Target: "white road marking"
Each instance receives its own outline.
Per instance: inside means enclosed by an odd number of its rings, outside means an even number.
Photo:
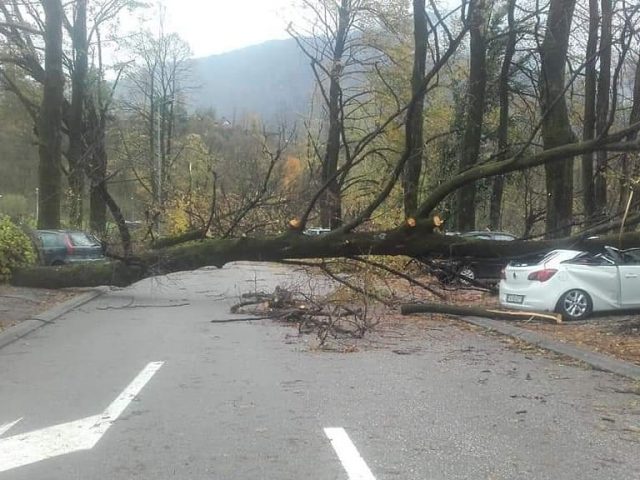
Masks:
[[[112,403],[100,414],[74,421],[20,434],[0,440],[0,473],[9,470],[57,456],[93,448],[104,434],[123,412],[131,401],[135,398],[146,384],[160,368],[164,362],[152,362],[147,365]],[[7,429],[17,422],[9,425]]]
[[[4,434],[15,425],[22,420],[23,417],[20,418],[12,422],[7,423],[2,425],[0,425],[0,437]]]
[[[325,428],[324,431],[348,475],[349,480],[375,480],[375,478],[356,448],[343,428]]]

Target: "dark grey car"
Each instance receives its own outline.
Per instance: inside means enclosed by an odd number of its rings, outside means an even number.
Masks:
[[[437,259],[430,262],[428,272],[436,275],[437,278],[444,283],[452,283],[458,281],[466,284],[465,279],[472,280],[480,280],[490,282],[497,282],[500,278],[501,272],[508,262],[508,260],[497,258],[495,259]],[[473,240],[514,241],[517,237],[509,233],[503,232],[481,231],[471,231],[463,233],[451,233],[446,235],[458,236],[462,238]]]
[[[103,246],[99,240],[91,234],[80,231],[68,230],[37,230],[34,232],[36,248],[40,259],[40,263],[44,265],[61,265],[69,263],[95,261],[101,260],[105,259]]]

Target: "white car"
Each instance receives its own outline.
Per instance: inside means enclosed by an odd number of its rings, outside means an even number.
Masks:
[[[620,250],[606,246],[602,253],[596,254],[573,250],[555,250],[549,253],[539,262],[531,264],[511,263],[504,269],[499,287],[500,302],[502,306],[523,310],[559,312],[567,319],[577,320],[585,318],[593,312],[640,308],[640,249]]]

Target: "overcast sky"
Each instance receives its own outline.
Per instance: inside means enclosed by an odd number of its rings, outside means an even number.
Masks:
[[[166,10],[166,31],[174,31],[190,44],[195,56],[199,57],[224,52],[278,38],[288,38],[285,29],[291,17],[290,7],[294,0],[163,0]]]

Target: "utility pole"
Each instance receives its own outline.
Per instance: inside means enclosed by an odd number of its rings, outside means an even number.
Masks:
[[[39,220],[39,189],[37,186],[35,189],[35,200],[36,198],[35,207],[35,213],[36,225],[38,224]]]

